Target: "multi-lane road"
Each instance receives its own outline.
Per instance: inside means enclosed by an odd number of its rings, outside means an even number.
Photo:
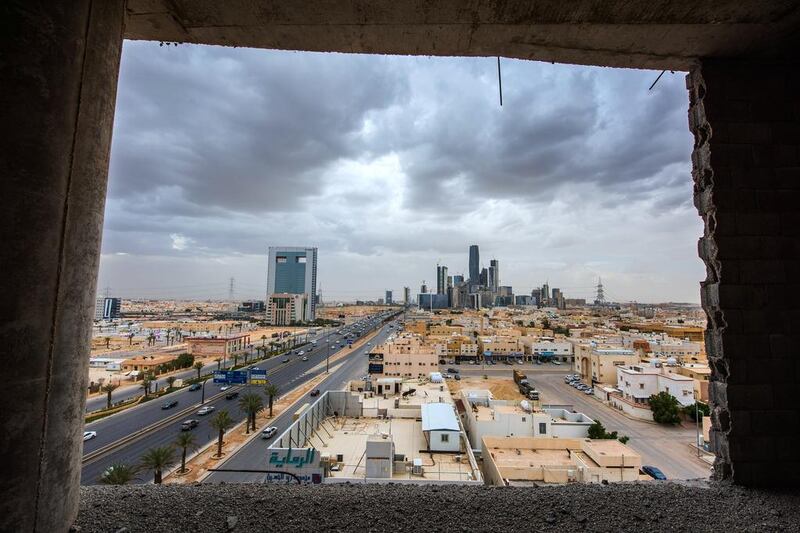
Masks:
[[[618,431],[620,436],[625,435],[630,438],[628,445],[642,456],[643,464],[655,466],[661,469],[669,479],[687,479],[706,478],[710,476],[710,465],[696,457],[696,453],[690,445],[694,443],[696,436],[695,429],[678,426],[667,426],[633,419],[564,383],[564,376],[571,372],[568,366],[557,367],[550,365],[524,365],[514,368],[523,370],[534,383],[544,404],[572,405],[573,409],[601,422],[608,431]],[[484,369],[469,365],[460,365],[461,374],[470,377],[483,375],[511,377],[511,367],[500,365]]]
[[[135,398],[144,394],[140,383],[122,385],[112,393],[112,402],[119,402]],[[89,413],[107,407],[107,394],[101,394],[87,399],[85,411]],[[197,376],[197,369],[191,368],[169,375],[179,379],[193,378]],[[312,335],[307,336],[309,341],[314,340],[320,341],[327,338],[332,333],[325,328]],[[170,376],[163,376],[154,380],[151,386],[154,390],[160,390],[168,385],[167,378]],[[180,346],[147,353],[159,354],[185,351],[185,346]],[[218,368],[217,362],[211,362],[203,367],[201,371],[202,375],[210,373]],[[229,359],[221,363],[220,368],[228,368],[234,363]],[[249,359],[257,356],[255,348],[251,348],[248,355]],[[141,352],[134,352],[130,355],[141,355]],[[114,352],[115,357],[122,352]]]
[[[135,465],[147,450],[154,447],[172,444],[180,431],[181,421],[192,418],[201,422],[193,431],[200,445],[212,442],[216,436],[209,423],[211,416],[197,416],[202,392],[184,389],[145,403],[85,426],[87,431],[97,431],[97,437],[84,443],[84,462],[81,478],[81,484],[92,484],[97,483],[103,471],[111,464],[120,463]],[[269,381],[277,386],[283,395],[318,374],[325,372],[325,359],[346,348],[327,349],[327,340],[338,340],[338,328],[318,338],[316,347],[306,355],[308,362],[296,355],[277,356],[253,365],[267,370]],[[239,410],[237,400],[225,400],[226,392],[220,392],[219,387],[208,381],[205,386],[205,405],[214,407],[216,411],[226,409],[236,422],[243,420],[245,415]],[[339,361],[345,361],[344,367],[365,352],[360,348]],[[167,400],[178,400],[178,405],[165,411],[160,407]],[[139,474],[138,482],[149,482],[153,477],[147,472]],[[254,393],[264,394],[262,386],[243,386],[237,389],[251,388]],[[290,357],[289,362],[283,363],[284,357]],[[363,336],[370,332],[365,330]],[[238,390],[234,387],[229,390]]]
[[[370,346],[363,346],[354,351],[353,355],[338,361],[336,370],[317,387],[321,392],[343,389],[348,382],[366,374],[368,369],[368,363],[367,354]],[[259,437],[255,437],[217,467],[221,469],[267,469],[267,449],[273,439],[266,440]],[[204,483],[234,483],[263,482],[265,474],[236,472],[214,472],[205,478]],[[284,432],[292,422],[293,409],[286,409],[283,413],[270,422],[269,426],[274,426],[278,428],[276,436]],[[388,325],[383,327],[372,342],[377,345],[385,341],[392,332]]]

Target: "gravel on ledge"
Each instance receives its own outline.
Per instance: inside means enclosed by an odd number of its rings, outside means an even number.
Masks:
[[[529,531],[729,531],[800,531],[800,492],[745,489],[722,483],[696,482],[641,482],[621,484],[578,484],[537,488],[481,487],[452,485],[344,484],[311,486],[243,484],[144,486],[82,486],[79,516],[71,531],[92,532],[267,531],[272,532],[343,531],[496,531],[513,533]]]

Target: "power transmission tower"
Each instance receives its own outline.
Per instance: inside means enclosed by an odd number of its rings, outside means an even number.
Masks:
[[[229,288],[228,297],[230,301],[234,301],[234,295],[235,291],[234,290],[235,280],[232,276],[229,281]]]
[[[601,278],[598,278],[598,284],[596,287],[596,295],[595,304],[603,306],[606,302],[605,299],[603,286]]]

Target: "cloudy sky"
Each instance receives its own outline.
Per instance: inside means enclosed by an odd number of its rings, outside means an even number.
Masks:
[[[590,297],[600,276],[609,296],[620,301],[699,301],[699,282],[705,274],[695,248],[703,227],[691,202],[690,151],[683,73],[665,74],[652,92],[646,90],[658,73],[503,60],[503,107],[498,102],[496,58],[396,57],[286,52],[186,45],[161,47],[158,43],[125,42],[119,84],[99,288],[127,297],[226,298],[232,277],[236,298],[263,297],[266,284],[266,248],[270,245],[319,246],[319,279],[324,300],[383,297],[383,290],[434,284],[437,261],[456,273],[467,271],[468,245],[479,244],[482,263],[499,259],[502,283],[521,295],[546,281],[570,297]]]

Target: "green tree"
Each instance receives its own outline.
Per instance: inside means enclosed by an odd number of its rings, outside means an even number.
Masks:
[[[217,457],[221,457],[224,434],[233,423],[233,421],[226,409],[218,412],[210,422],[211,427],[218,431],[217,453]]]
[[[181,457],[181,466],[180,473],[186,473],[186,461],[187,449],[196,449],[196,438],[191,432],[185,431],[180,433],[176,439],[175,445],[182,450]]]
[[[143,389],[145,398],[148,398],[150,391],[152,383],[152,381],[146,374],[142,381],[141,388]]]
[[[174,386],[174,382],[175,382],[177,378],[174,376],[168,376],[166,380],[168,384],[168,387],[171,388]]]
[[[111,337],[106,336],[105,338],[104,336],[105,346],[106,344],[106,349],[109,349],[110,345],[110,343]]]
[[[198,361],[194,364],[194,368],[197,372],[197,379],[199,380],[201,376],[201,372],[203,368],[203,363]]]
[[[614,431],[609,433],[600,421],[596,420],[589,428],[588,433],[588,437],[591,439],[618,439],[618,432]]]
[[[238,362],[239,355],[236,353],[235,353],[232,355],[233,359],[233,367],[235,368],[237,366]]]
[[[217,367],[218,371],[221,369],[221,365],[222,359],[220,358],[216,358],[215,361],[217,363]]]
[[[684,407],[683,410],[684,414],[688,417],[693,421],[697,421],[697,416],[701,419],[706,416],[710,416],[710,409],[709,405],[701,402],[695,402],[694,404]]]
[[[543,317],[541,321],[542,327],[544,329],[550,329],[551,324],[550,323],[549,319],[547,317]]]
[[[267,338],[266,335],[262,335],[261,338],[262,342],[262,346],[264,346]]]
[[[119,385],[109,382],[100,389],[107,394],[107,409],[111,409],[112,403],[112,393]]]
[[[254,393],[249,393],[240,397],[238,404],[240,409],[247,414],[246,429],[246,433],[250,432],[251,427],[254,432],[256,429],[256,417],[264,408],[262,396]]]
[[[166,446],[150,448],[140,459],[140,465],[142,469],[152,471],[154,475],[154,484],[162,484],[162,471],[175,462],[175,449],[170,445]]]
[[[629,437],[624,435],[618,438],[618,439],[622,444],[626,444],[629,440]]]
[[[678,400],[667,392],[663,391],[651,396],[648,401],[653,414],[653,418],[657,423],[666,424],[674,424],[680,422],[680,409]]]
[[[136,468],[123,463],[114,463],[105,470],[100,477],[100,481],[102,484],[113,485],[125,485],[134,479],[137,472]]]
[[[265,386],[265,392],[268,397],[268,403],[269,413],[270,419],[273,415],[273,405],[274,399],[278,396],[279,392],[279,388],[275,384],[271,383],[267,383]]]

